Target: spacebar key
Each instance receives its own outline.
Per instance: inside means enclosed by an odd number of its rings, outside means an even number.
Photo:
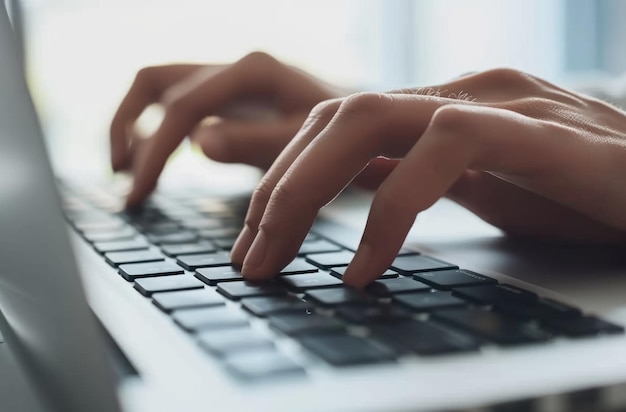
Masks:
[[[176,264],[171,262],[153,262],[150,263],[124,264],[119,266],[119,272],[127,281],[132,281],[136,278],[160,276],[179,274],[183,274],[184,270]]]

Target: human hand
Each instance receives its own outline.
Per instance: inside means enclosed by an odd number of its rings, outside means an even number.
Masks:
[[[626,191],[622,177],[626,175],[626,113],[595,99],[564,90],[540,79],[513,70],[499,69],[463,77],[436,87],[385,93],[364,93],[316,105],[296,136],[276,160],[254,192],[243,230],[231,252],[232,262],[243,265],[242,272],[248,279],[261,280],[270,278],[292,260],[321,207],[331,201],[370,162],[386,165],[388,173],[380,179],[360,245],[343,278],[350,286],[361,287],[375,280],[393,261],[417,215],[446,194],[483,218],[509,232],[552,239],[569,239],[587,241],[624,241],[626,229]]]
[[[145,68],[140,71],[117,111],[111,125],[111,160],[114,171],[131,169],[134,175],[134,184],[127,200],[129,206],[136,206],[152,191],[169,156],[187,135],[200,146],[207,156],[217,161],[245,163],[267,169],[295,134],[313,106],[321,101],[339,96],[339,90],[297,69],[281,63],[267,54],[255,52],[230,65],[175,65]],[[146,107],[154,103],[162,103],[166,111],[162,122],[154,134],[146,140],[136,135],[133,125]],[[214,122],[202,122],[209,116],[218,116]]]

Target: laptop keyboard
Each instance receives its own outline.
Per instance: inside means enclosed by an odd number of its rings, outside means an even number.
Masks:
[[[132,213],[120,211],[114,197],[97,190],[85,190],[63,185],[64,208],[68,222],[137,293],[139,299],[148,299],[211,356],[220,359],[225,368],[244,378],[255,379],[284,374],[306,375],[306,371],[323,364],[331,367],[396,362],[407,357],[427,357],[476,351],[484,347],[539,344],[555,340],[624,333],[624,328],[570,306],[420,253],[403,249],[381,278],[362,291],[344,287],[341,278],[354,253],[352,245],[313,229],[304,242],[296,259],[281,271],[273,281],[259,283],[246,282],[230,261],[229,251],[242,225],[241,218],[247,205],[246,200],[205,198],[195,194],[157,195],[142,210]],[[295,344],[304,357],[284,348]]]

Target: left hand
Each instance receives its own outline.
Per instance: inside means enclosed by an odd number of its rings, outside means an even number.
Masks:
[[[560,240],[616,242],[626,239],[626,184],[626,113],[600,101],[562,89],[542,80],[514,70],[498,69],[463,77],[436,87],[385,93],[364,93],[317,105],[298,133],[271,167],[253,195],[244,228],[232,251],[232,262],[243,265],[242,272],[249,279],[260,280],[270,278],[295,257],[320,208],[332,200],[372,161],[378,165],[374,170],[385,170],[373,201],[361,243],[343,281],[352,286],[361,287],[375,280],[393,261],[418,213],[429,207],[441,197],[447,195],[483,218],[511,233]]]
[[[343,95],[341,90],[297,68],[286,64],[263,52],[253,52],[231,64],[181,64],[147,67],[139,71],[132,86],[118,108],[111,124],[111,161],[114,171],[131,170],[134,178],[133,185],[127,199],[127,207],[137,207],[155,187],[168,158],[186,136],[198,144],[207,156],[217,161],[243,163],[267,169],[299,128],[313,106],[322,101]],[[142,139],[133,125],[148,105],[159,103],[164,109],[163,119],[157,130],[147,139]]]

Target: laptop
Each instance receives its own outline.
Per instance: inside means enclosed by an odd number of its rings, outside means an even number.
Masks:
[[[453,203],[443,200],[422,215],[394,263],[378,282],[360,292],[343,288],[341,276],[359,240],[371,196],[361,192],[347,193],[325,209],[297,256],[271,283],[247,284],[230,264],[228,251],[239,228],[247,199],[240,189],[218,196],[208,190],[157,192],[141,211],[131,214],[119,209],[120,192],[112,185],[82,185],[54,178],[5,8],[0,9],[0,313],[0,411],[406,411],[499,410],[573,411],[620,410],[625,404],[626,360],[626,255],[623,248],[550,245],[511,240]]]

